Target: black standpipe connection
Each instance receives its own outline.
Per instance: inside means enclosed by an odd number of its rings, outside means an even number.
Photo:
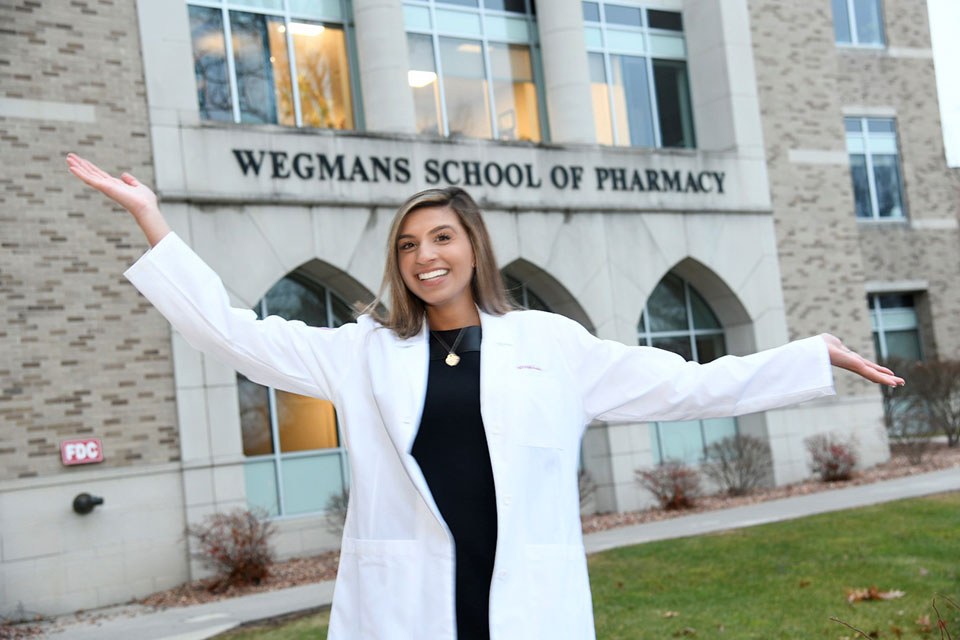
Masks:
[[[95,507],[104,503],[104,498],[93,496],[85,492],[77,495],[73,502],[73,510],[78,514],[84,515],[90,513]]]

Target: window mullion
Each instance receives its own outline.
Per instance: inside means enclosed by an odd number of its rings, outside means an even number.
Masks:
[[[865,156],[865,163],[867,174],[869,191],[871,200],[872,216],[875,219],[879,219],[880,215],[879,206],[879,200],[873,166],[872,157],[872,153],[870,148],[869,133],[866,118],[861,118],[861,134],[863,137]]]
[[[292,96],[296,127],[303,127],[299,90],[299,84],[296,64],[295,59],[295,51],[293,41],[293,35],[290,26],[290,15],[288,5],[288,0],[284,0],[285,15],[284,16],[286,43],[288,55],[288,65],[290,76]]]
[[[694,362],[699,362],[698,351],[694,334],[693,316],[691,303],[690,284],[684,279],[684,288],[685,306],[689,338],[691,347],[692,358]]]
[[[236,77],[236,73],[233,48],[232,43],[232,31],[230,21],[229,11],[224,4],[222,10],[222,18],[224,30],[225,48],[225,52],[227,59],[227,63],[232,106],[233,119],[235,123],[241,123],[241,116],[239,102],[238,82]]]
[[[612,82],[613,84],[613,73],[612,75],[613,64],[610,55],[604,46],[604,50],[602,54],[607,78],[607,88],[611,121],[611,126],[613,138],[612,142],[614,146],[618,146],[619,142],[618,127],[615,103]],[[600,27],[604,35],[604,42],[606,42],[604,27]]]
[[[274,467],[277,490],[278,510],[278,515],[285,515],[285,506],[282,476],[280,449],[280,441],[276,402],[276,392],[274,388],[268,386],[268,405],[270,421]],[[266,295],[261,301],[260,312],[262,318],[266,318],[269,312],[266,299]]]
[[[650,111],[654,136],[654,146],[659,149],[662,145],[662,139],[659,120],[659,111],[656,97],[654,80],[652,59],[649,48],[649,37],[648,33],[644,33],[644,40],[647,45],[647,53],[646,57],[648,76],[648,86],[650,105]]]
[[[882,309],[879,295],[874,295],[874,311],[877,323],[878,340],[880,347],[880,358],[882,362],[888,359],[888,352],[885,333],[885,329],[883,321]]]
[[[485,76],[487,84],[487,97],[489,104],[492,139],[496,141],[499,137],[494,89],[494,84],[492,64],[490,59],[489,46],[485,31],[485,15],[480,15],[481,27],[481,42],[482,52],[485,69]]]
[[[848,11],[848,22],[850,27],[851,43],[855,45],[859,45],[859,35],[857,30],[855,9],[854,4],[854,0],[846,0]]]
[[[445,96],[445,85],[440,53],[439,36],[437,27],[435,7],[432,1],[429,6],[431,21],[431,37],[433,45],[434,62],[437,75],[438,89],[440,98],[441,122],[442,130],[441,132],[444,137],[449,136],[449,126],[446,101]]]

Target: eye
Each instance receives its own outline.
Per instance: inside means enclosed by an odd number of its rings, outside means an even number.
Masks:
[[[404,251],[409,249],[413,247],[414,243],[409,241],[405,241],[400,244],[398,248],[399,250]]]
[[[442,232],[437,235],[437,240],[441,242],[445,242],[451,240],[452,238],[450,234],[445,232]]]

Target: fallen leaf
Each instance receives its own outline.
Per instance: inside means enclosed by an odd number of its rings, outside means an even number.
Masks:
[[[890,625],[890,630],[898,639],[902,637],[902,630],[898,627],[894,625]]]
[[[811,583],[812,582],[805,580],[803,580],[798,583],[799,588],[804,588],[810,585]]]
[[[624,583],[620,581],[619,580],[616,584],[617,588],[622,589],[624,585]]]
[[[697,630],[687,627],[683,629],[673,633],[673,637],[688,636],[695,635]]]
[[[722,632],[721,633],[725,631],[724,625],[721,623],[717,625],[717,628],[718,632]]]
[[[900,590],[893,589],[886,591],[879,591],[874,585],[867,588],[849,589],[846,590],[848,604],[860,601],[871,600],[889,600],[903,597],[906,593]]]
[[[919,631],[923,633],[928,633],[932,632],[932,628],[930,619],[929,615],[920,615],[915,622],[920,628]]]
[[[929,574],[929,570],[925,568],[921,567],[919,570],[919,572],[921,576],[925,576]]]
[[[665,618],[677,617],[679,616],[679,612],[675,611],[667,611],[661,616]]]

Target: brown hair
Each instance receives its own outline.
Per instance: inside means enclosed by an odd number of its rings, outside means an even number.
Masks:
[[[398,238],[403,221],[412,212],[425,207],[448,207],[454,212],[465,229],[471,244],[476,264],[471,283],[471,291],[474,301],[482,311],[495,315],[501,315],[516,308],[507,296],[501,275],[498,269],[491,242],[478,205],[466,191],[457,187],[448,187],[424,190],[411,196],[398,210],[393,220],[388,240],[384,276],[378,295],[364,310],[383,326],[392,330],[401,338],[409,338],[420,332],[425,314],[425,304],[407,288],[400,272],[398,261]],[[389,290],[390,309],[383,313],[382,300]]]

